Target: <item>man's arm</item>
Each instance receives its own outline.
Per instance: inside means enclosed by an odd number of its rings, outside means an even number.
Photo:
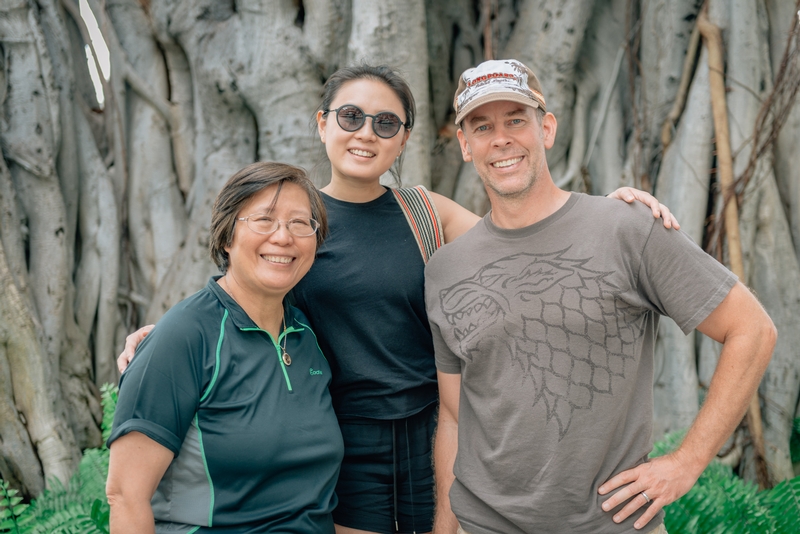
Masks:
[[[109,468],[106,491],[110,509],[110,533],[115,534],[155,533],[154,519],[150,501],[160,481],[174,456],[170,450],[140,432],[131,432],[114,441],[110,446]]]
[[[433,530],[433,534],[456,534],[459,525],[450,507],[449,491],[455,478],[453,470],[458,444],[457,440],[458,432],[458,416],[461,374],[450,374],[437,372],[439,388],[440,401],[438,421],[433,451],[435,478],[436,504]]]
[[[604,495],[626,485],[603,504],[603,509],[608,511],[627,501],[626,506],[612,517],[615,522],[623,521],[638,509],[648,503],[642,492],[650,499],[649,507],[633,526],[640,530],[664,507],[687,493],[742,419],[751,398],[756,391],[769,362],[777,337],[775,326],[757,300],[743,284],[737,283],[721,303],[698,327],[699,331],[724,345],[704,403],[681,445],[676,451],[616,475],[599,488],[599,494]]]

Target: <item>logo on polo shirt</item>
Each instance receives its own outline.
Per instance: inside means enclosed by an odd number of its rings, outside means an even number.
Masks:
[[[309,369],[309,374],[312,375],[322,375],[324,371],[320,370],[315,370],[312,368]]]

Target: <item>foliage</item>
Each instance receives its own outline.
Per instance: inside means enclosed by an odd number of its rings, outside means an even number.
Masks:
[[[756,486],[739,478],[730,467],[712,461],[686,496],[665,507],[665,524],[669,532],[687,534],[739,534],[772,533],[779,534],[800,532],[800,477],[785,481],[769,490],[759,492]],[[0,479],[0,533],[25,534],[109,534],[109,508],[105,495],[105,485],[108,469],[108,450],[104,445],[98,449],[89,449],[85,451],[77,472],[66,487],[57,479],[50,480],[50,488],[29,505],[23,503],[16,490],[9,488],[6,481]],[[103,420],[102,425],[104,443],[109,437],[118,396],[118,388],[107,383],[102,389]],[[668,435],[654,446],[652,457],[664,455],[675,449],[683,438],[683,432]],[[800,461],[800,419],[795,419],[792,440],[792,461]]]
[[[790,440],[790,445],[791,461],[794,463],[800,463],[800,418],[795,418],[793,424],[792,434]]]
[[[119,395],[119,391],[117,386],[110,384],[106,384],[101,387],[101,397],[103,410],[102,429],[103,449],[106,448],[105,444],[110,436],[113,423],[114,414]]]
[[[99,448],[85,450],[77,471],[66,487],[56,477],[50,480],[49,488],[38,498],[29,505],[21,504],[21,498],[16,496],[17,491],[8,488],[6,481],[2,481],[2,493],[0,493],[0,533],[29,534],[108,534],[110,510],[105,496],[105,487],[108,470],[109,453],[105,443],[111,431],[114,412],[118,398],[118,387],[107,384],[101,388],[103,411],[102,429],[104,444]]]
[[[22,532],[25,525],[31,521],[31,517],[26,512],[29,506],[21,502],[22,498],[17,496],[18,490],[9,488],[7,481],[0,479],[0,532],[8,532],[18,534]]]
[[[800,532],[800,476],[784,481],[770,490],[760,491],[754,484],[744,481],[734,474],[732,468],[714,461],[706,469],[691,490],[679,500],[665,507],[665,525],[668,531],[686,534],[757,533],[791,533]],[[651,456],[661,456],[675,449],[683,437],[683,433],[674,433],[655,445]]]

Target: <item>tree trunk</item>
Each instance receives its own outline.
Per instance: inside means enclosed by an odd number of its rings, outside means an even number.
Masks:
[[[460,72],[489,57],[515,57],[533,68],[543,85],[548,109],[558,117],[558,137],[547,159],[555,180],[568,189],[604,195],[624,184],[651,188],[678,216],[685,232],[726,262],[725,230],[717,222],[721,207],[716,178],[707,55],[695,45],[698,0],[496,0],[488,3],[469,0],[119,0],[88,0],[110,50],[112,74],[103,85],[105,104],[98,104],[84,59],[89,34],[74,0],[0,0],[0,292],[0,474],[30,495],[40,492],[51,475],[66,481],[82,448],[100,444],[98,384],[118,380],[114,361],[127,331],[158,319],[172,305],[201,288],[215,269],[207,254],[211,203],[230,174],[255,160],[279,160],[306,166],[321,187],[331,175],[313,123],[323,84],[338,67],[363,61],[388,64],[402,71],[416,96],[417,120],[404,157],[402,184],[424,184],[482,215],[491,207],[473,165],[463,164],[451,105]],[[754,170],[747,185],[738,187],[746,282],[757,294],[779,328],[778,347],[759,391],[770,478],[775,482],[792,475],[787,446],[800,395],[800,333],[795,322],[800,310],[800,151],[800,107],[791,108],[800,80],[796,2],[781,0],[708,0],[710,17],[723,31],[735,177]],[[690,425],[717,361],[719,346],[700,335],[684,336],[670,320],[663,320],[656,347],[655,438]],[[753,476],[745,429],[739,431],[740,472]],[[771,144],[753,133],[758,123],[764,132],[782,125]],[[779,103],[787,113],[762,114],[764,102]]]

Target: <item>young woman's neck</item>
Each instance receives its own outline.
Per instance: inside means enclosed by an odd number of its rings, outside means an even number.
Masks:
[[[385,187],[380,184],[379,178],[367,181],[361,180],[355,180],[341,177],[334,174],[331,179],[330,183],[321,189],[321,191],[338,200],[356,203],[364,203],[369,202],[378,198],[386,192]]]

